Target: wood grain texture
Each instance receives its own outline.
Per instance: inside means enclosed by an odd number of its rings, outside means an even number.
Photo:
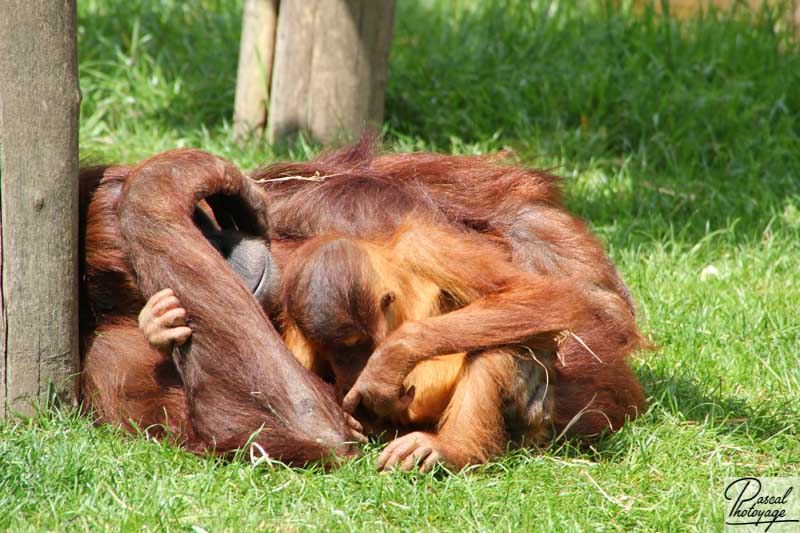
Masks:
[[[235,100],[233,134],[235,140],[239,141],[247,139],[253,136],[260,137],[265,127],[269,94],[269,86],[271,81],[279,0],[246,0],[244,8]]]
[[[393,27],[395,0],[283,0],[279,14],[270,102],[268,138],[273,143],[304,131],[314,140],[324,142],[350,139],[358,135],[365,126],[379,126],[383,119],[384,96],[388,70],[388,59]]]
[[[31,414],[30,400],[45,400],[54,391],[62,403],[73,404],[77,398],[78,338],[77,260],[78,256],[78,114],[80,95],[78,86],[75,0],[48,1],[8,0],[0,18],[0,130],[2,134],[2,178],[0,188],[2,251],[3,365],[3,415],[12,411]]]

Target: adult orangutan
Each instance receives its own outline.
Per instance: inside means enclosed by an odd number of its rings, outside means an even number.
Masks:
[[[119,424],[131,430],[141,428],[160,436],[168,436],[193,452],[226,454],[254,443],[271,456],[297,465],[331,456],[351,456],[357,451],[347,443],[360,438],[335,402],[329,386],[302,367],[290,353],[252,294],[267,295],[276,275],[268,247],[267,211],[261,194],[243,174],[228,162],[199,150],[177,150],[160,154],[134,166],[91,169],[82,173],[83,235],[82,313],[84,365],[82,384],[84,405],[92,410],[97,421]],[[194,334],[177,349],[160,351],[150,346],[137,325],[137,315],[147,299],[164,287],[171,287],[180,297]],[[183,319],[172,312],[172,326]]]
[[[625,358],[644,342],[636,328],[630,294],[595,238],[560,204],[552,175],[499,164],[492,158],[408,154],[371,157],[361,146],[310,162],[274,165],[254,176],[265,190],[272,229],[272,251],[282,271],[281,305],[284,339],[304,365],[333,382],[347,409],[354,412],[359,403],[396,427],[427,430],[413,432],[392,442],[379,459],[381,467],[421,465],[424,470],[441,460],[455,467],[486,460],[506,448],[507,443],[536,444],[558,433],[589,435],[619,428],[627,417],[635,417],[644,406],[642,391]],[[363,409],[357,416],[368,421]]]

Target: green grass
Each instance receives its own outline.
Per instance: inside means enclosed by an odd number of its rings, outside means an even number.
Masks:
[[[800,52],[797,30],[784,26],[780,12],[717,14],[682,22],[603,3],[478,1],[407,1],[399,2],[387,98],[386,146],[398,150],[425,149],[456,153],[481,153],[511,146],[523,162],[555,168],[565,177],[569,204],[602,238],[638,300],[642,326],[659,347],[634,362],[651,405],[644,417],[585,452],[563,445],[541,452],[519,452],[469,474],[429,476],[373,473],[376,450],[332,473],[197,458],[168,446],[97,427],[69,412],[0,424],[0,529],[146,529],[247,531],[257,529],[383,529],[721,530],[723,479],[733,475],[800,475]],[[239,148],[229,140],[241,7],[222,0],[82,0],[79,5],[82,106],[81,151],[86,159],[127,162],[174,146],[197,146],[224,155],[246,169],[283,157],[307,158],[318,149],[303,143],[279,151],[258,143]],[[719,274],[703,279],[701,272],[711,265]]]

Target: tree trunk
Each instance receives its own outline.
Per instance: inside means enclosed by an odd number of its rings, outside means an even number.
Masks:
[[[260,137],[265,127],[273,60],[279,0],[246,0],[243,12],[243,19],[235,100],[233,134],[235,140],[241,141],[253,136]]]
[[[2,177],[0,181],[0,240],[2,244],[2,326],[0,330],[3,354],[0,416],[16,412],[27,414],[32,413],[31,400],[49,400],[54,392],[62,404],[73,404],[77,397],[78,341],[77,261],[78,257],[78,115],[80,96],[78,85],[75,0],[7,0],[0,18],[0,132],[2,136]]]
[[[283,0],[278,19],[276,50],[270,99],[268,135],[270,142],[279,141],[300,132],[306,133],[314,140],[324,142],[355,137],[366,126],[379,126],[383,119],[384,94],[387,77],[389,49],[393,30],[394,0]]]

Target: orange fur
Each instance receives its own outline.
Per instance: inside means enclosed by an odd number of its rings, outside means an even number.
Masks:
[[[411,403],[405,411],[392,418],[392,422],[399,425],[409,424],[418,425],[435,425],[441,420],[451,400],[457,384],[460,380],[466,366],[466,354],[460,353],[435,357],[417,364],[403,382],[404,387],[409,388],[413,386],[415,390],[415,396]]]
[[[417,374],[426,376],[414,400],[427,407],[415,419],[429,421],[443,398],[451,398],[434,434],[424,442],[435,444],[454,465],[480,461],[504,448],[504,441],[533,444],[558,433],[590,435],[619,428],[625,420],[641,413],[645,404],[641,389],[627,362],[628,355],[646,344],[636,328],[633,302],[628,289],[586,224],[569,213],[559,201],[557,178],[542,172],[501,163],[501,157],[445,156],[434,154],[390,154],[374,157],[365,143],[309,162],[274,165],[255,174],[268,197],[275,239],[298,243],[285,268],[282,293],[288,312],[333,367],[333,379],[340,395],[349,389],[344,408],[366,410],[399,422],[412,418],[401,400]],[[446,366],[448,379],[433,391],[426,385],[439,374],[430,361],[448,354],[464,354],[461,365]],[[391,293],[397,296],[386,311],[379,303]],[[467,451],[457,451],[445,441],[456,442]],[[284,179],[306,176],[322,177],[314,180]],[[446,382],[456,374],[455,387]],[[567,342],[556,342],[569,332]]]
[[[356,354],[352,348],[366,342],[369,346],[368,355],[386,339],[391,339],[407,324],[419,323],[469,305],[489,295],[506,290],[509,283],[522,274],[513,266],[507,253],[480,236],[419,219],[401,224],[389,238],[371,239],[328,235],[308,240],[285,265],[282,292],[285,322],[284,337],[288,345],[309,368],[331,367],[341,396],[358,377],[367,361],[363,354]],[[503,405],[516,405],[526,435],[538,435],[537,442],[551,433],[552,403],[548,401],[541,416],[531,420],[524,411],[530,396],[527,386],[512,391],[517,369],[517,351],[510,349],[479,349],[468,357],[465,350],[452,352],[421,350],[423,357],[410,365],[402,383],[404,390],[415,389],[413,400],[404,409],[389,414],[387,420],[396,428],[433,427],[452,444],[446,457],[451,464],[462,466],[470,462],[482,461],[502,449],[506,436]],[[393,294],[391,304],[375,312],[368,312],[384,294]],[[301,327],[294,321],[292,310],[303,312],[306,306],[313,309],[314,316],[300,319]],[[326,336],[325,328],[342,332],[336,337]],[[314,320],[320,316],[330,317],[322,322]],[[321,289],[325,282],[332,289]],[[319,297],[308,299],[316,291]]]

